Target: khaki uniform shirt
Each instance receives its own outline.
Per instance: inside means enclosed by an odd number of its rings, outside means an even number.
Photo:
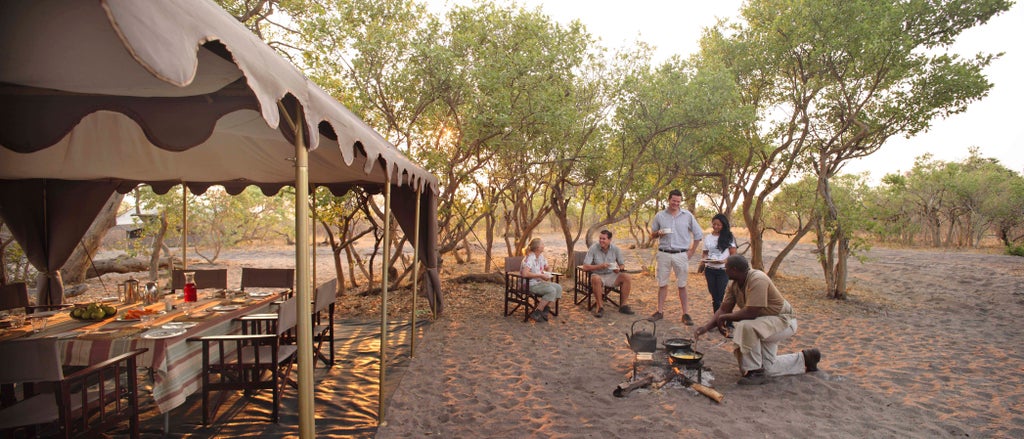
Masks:
[[[743,308],[748,306],[759,307],[760,311],[759,316],[778,316],[782,314],[786,301],[769,277],[762,271],[750,269],[747,274],[744,287],[740,288],[737,282],[730,282],[727,289],[722,304],[722,308],[732,304],[737,308]]]

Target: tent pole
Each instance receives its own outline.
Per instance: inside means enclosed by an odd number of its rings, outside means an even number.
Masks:
[[[305,147],[302,108],[298,107],[293,123],[295,137],[296,167],[296,212],[295,216],[296,238],[296,282],[297,314],[298,376],[299,434],[300,438],[315,438],[313,378],[312,358],[311,291],[310,287],[309,216],[308,151]],[[279,106],[284,114],[288,114],[279,100]]]
[[[421,197],[421,193],[422,189],[418,187],[416,193],[415,221],[413,247],[414,247],[413,270],[412,301],[411,331],[410,344],[410,357],[415,357],[416,335],[417,335],[416,328],[417,300],[418,289],[419,261],[420,231]]]
[[[182,184],[183,189],[182,206],[182,264],[183,270],[188,270],[187,255],[188,219],[187,199],[188,193],[188,189],[184,182]],[[173,278],[172,280],[172,286],[173,284]],[[173,263],[171,263],[172,267]]]
[[[382,297],[381,308],[381,319],[379,383],[378,382],[379,392],[378,396],[379,414],[378,425],[386,425],[385,421],[384,386],[386,375],[386,367],[387,361],[386,350],[388,317],[387,316],[388,290],[390,266],[391,224],[391,192],[390,175],[385,179],[384,193],[385,197],[384,226],[384,235],[383,239],[384,245],[383,253],[381,293]]]
[[[311,206],[312,211],[311,220],[312,247],[311,258],[311,276],[312,282],[311,286],[314,290],[318,286],[317,277],[317,247],[318,243],[317,232],[317,197],[316,199],[317,186],[313,184],[311,195]]]

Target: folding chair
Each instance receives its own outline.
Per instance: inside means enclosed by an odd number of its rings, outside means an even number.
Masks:
[[[6,341],[0,344],[0,383],[0,435],[12,438],[17,430],[28,429],[27,436],[35,436],[34,426],[51,424],[56,426],[58,437],[96,437],[125,421],[129,421],[129,436],[139,438],[137,376],[137,356],[148,350],[144,348],[122,354],[67,375],[62,371],[57,338],[43,338]]]
[[[585,299],[587,310],[591,310],[596,303],[592,296],[591,275],[592,273],[582,268],[587,252],[585,251],[573,251],[574,281],[574,304],[579,306]],[[604,301],[618,307],[620,303],[612,298],[610,294],[618,293],[621,301],[621,288],[614,286],[604,285],[603,298]]]
[[[509,316],[516,312],[521,306],[525,309],[524,322],[529,320],[529,316],[536,308],[539,301],[539,297],[530,292],[528,279],[521,275],[523,256],[505,257],[505,269],[504,316]],[[551,315],[558,316],[559,312],[559,299],[554,300],[554,308]]]
[[[336,296],[337,278],[317,286],[313,309],[313,339],[315,343],[314,350],[314,367],[318,359],[323,362],[328,369],[334,365],[335,358],[334,345],[334,315]],[[328,352],[324,352],[324,343],[327,344]]]
[[[189,338],[189,341],[202,341],[202,420],[204,425],[209,425],[225,395],[223,391],[242,390],[249,394],[262,389],[270,389],[272,393],[272,405],[271,422],[278,423],[280,400],[285,386],[289,384],[289,375],[298,346],[281,342],[282,334],[295,327],[297,318],[297,298],[292,298],[282,303],[277,315],[271,318],[246,316],[238,319],[246,329],[243,335],[215,335]],[[220,399],[212,408],[209,400],[211,392],[222,392]]]

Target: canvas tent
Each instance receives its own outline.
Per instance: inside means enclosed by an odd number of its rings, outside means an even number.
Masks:
[[[157,2],[129,0],[12,0],[0,2],[0,157],[0,214],[35,267],[51,278],[48,301],[60,301],[60,287],[55,276],[110,195],[145,182],[161,193],[182,182],[197,194],[216,184],[235,194],[253,184],[270,196],[286,185],[295,185],[298,196],[307,193],[309,185],[325,186],[338,195],[357,185],[377,193],[390,186],[399,225],[411,236],[416,223],[420,225],[418,256],[427,274],[424,289],[433,309],[442,311],[436,252],[436,178],[414,163],[215,4],[207,0],[164,0]],[[303,251],[297,250],[300,297],[310,293],[302,283]],[[413,207],[418,199],[423,206],[418,222]],[[297,202],[297,215],[304,218],[305,203]]]

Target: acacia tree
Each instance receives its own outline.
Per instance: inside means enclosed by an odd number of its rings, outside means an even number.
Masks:
[[[745,23],[732,26],[733,36],[723,46],[734,50],[719,51],[714,55],[739,54],[741,60],[757,60],[762,62],[733,62],[739,68],[741,81],[752,103],[758,106],[763,123],[771,127],[750,138],[753,145],[765,143],[778,155],[756,167],[783,177],[795,169],[806,169],[817,175],[819,196],[828,209],[821,226],[840,237],[837,245],[849,249],[830,188],[830,181],[849,160],[872,154],[890,137],[897,134],[912,135],[927,128],[933,119],[963,111],[968,103],[984,97],[991,85],[980,72],[995,56],[982,54],[966,61],[940,51],[948,47],[962,31],[985,22],[992,16],[1007,9],[1011,3],[1002,0],[910,2],[858,0],[837,3],[823,0],[792,3],[780,0],[751,0],[742,11]],[[751,229],[754,266],[763,266],[760,243],[759,200],[752,203],[744,202],[744,215]],[[844,298],[845,285],[828,284],[829,297]],[[748,181],[747,188],[772,187],[777,178],[764,185],[761,178]],[[841,250],[839,260],[849,253]]]
[[[605,164],[602,175],[595,181],[596,187],[593,197],[598,220],[589,227],[586,234],[587,245],[591,245],[593,234],[603,228],[644,212],[649,219],[657,205],[650,201],[663,199],[669,188],[678,186],[686,188],[694,187],[693,183],[684,184],[683,177],[698,170],[713,146],[701,141],[705,132],[733,122],[734,113],[729,109],[736,104],[732,86],[727,76],[711,69],[699,70],[690,63],[675,57],[652,69],[642,56],[624,76],[619,99],[604,152],[600,158]]]

